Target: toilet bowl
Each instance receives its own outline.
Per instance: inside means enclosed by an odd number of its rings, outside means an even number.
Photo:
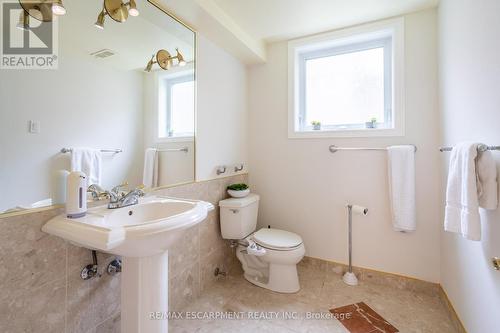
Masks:
[[[223,238],[238,241],[236,252],[237,257],[242,264],[245,279],[257,286],[281,293],[294,293],[300,291],[300,286],[296,266],[304,256],[305,248],[301,237],[294,233],[278,229],[264,228],[254,232],[256,228],[259,196],[252,194],[247,197],[227,199],[219,202],[221,213],[221,230]]]

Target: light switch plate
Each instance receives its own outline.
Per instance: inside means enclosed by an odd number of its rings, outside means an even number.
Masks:
[[[40,133],[40,121],[30,120],[29,123],[29,133],[36,134]]]

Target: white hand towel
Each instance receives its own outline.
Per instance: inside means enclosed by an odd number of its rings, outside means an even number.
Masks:
[[[479,206],[485,209],[494,210],[498,208],[498,195],[497,172],[496,162],[495,162],[490,151],[486,151],[478,154],[476,166],[477,171]]]
[[[388,147],[388,170],[389,190],[393,228],[397,231],[408,232],[416,230],[415,186],[415,147],[410,145],[404,145],[400,146],[394,146]]]
[[[86,174],[89,180],[88,185],[94,184],[101,185],[102,179],[102,158],[100,150],[89,148],[73,148],[71,156],[71,171],[80,171]]]
[[[149,188],[153,188],[158,186],[158,154],[157,149],[153,148],[147,148],[145,152],[144,166],[143,175],[143,183],[145,187]]]
[[[455,146],[451,152],[447,185],[445,215],[444,227],[446,231],[459,233],[464,237],[471,240],[481,240],[481,227],[479,211],[478,212],[479,204],[476,168],[477,147],[478,143],[464,142]]]

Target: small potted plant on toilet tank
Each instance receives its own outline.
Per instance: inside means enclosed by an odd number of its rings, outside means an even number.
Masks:
[[[243,183],[238,183],[240,184],[232,184],[227,187],[227,192],[231,197],[238,198],[242,198],[247,196],[250,192],[248,185]]]

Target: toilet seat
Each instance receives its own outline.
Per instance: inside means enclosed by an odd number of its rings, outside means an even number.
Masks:
[[[256,232],[252,235],[252,239],[259,245],[265,248],[273,250],[284,251],[289,251],[294,250],[301,246],[303,242],[300,236],[294,233],[278,229],[262,228]]]

